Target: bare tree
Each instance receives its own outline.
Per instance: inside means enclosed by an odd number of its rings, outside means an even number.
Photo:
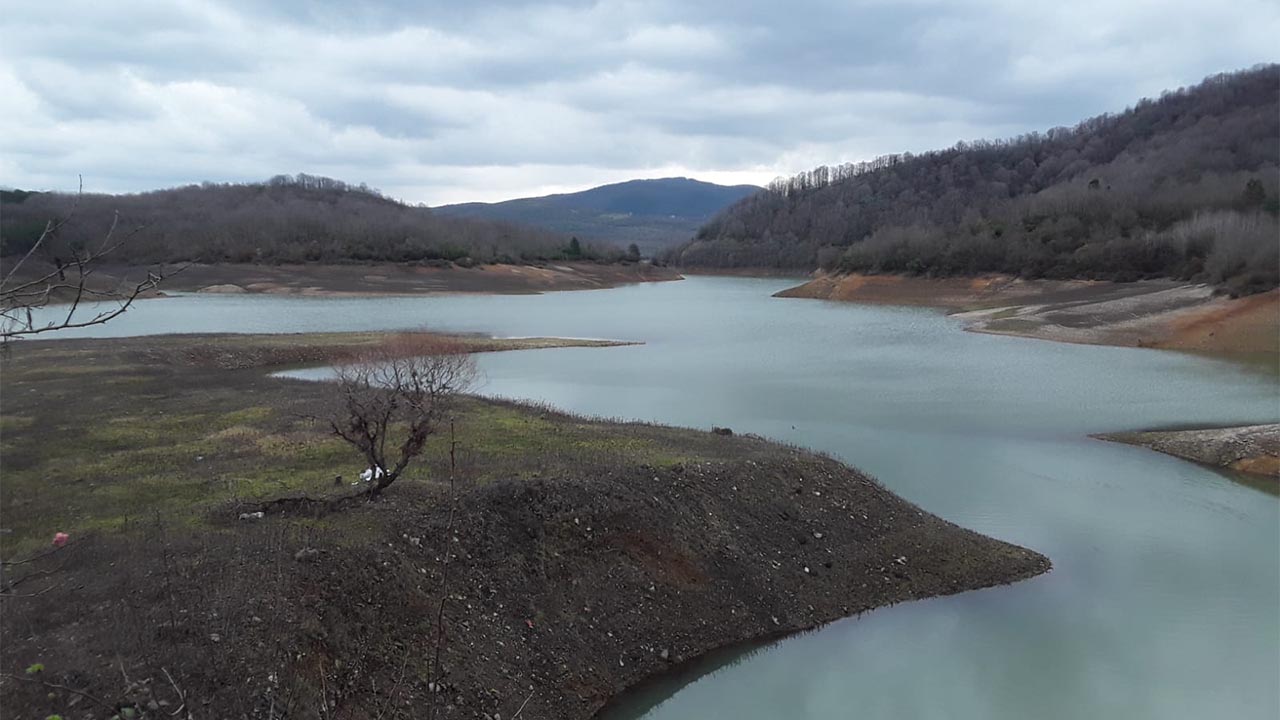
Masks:
[[[428,438],[435,433],[458,395],[472,387],[478,375],[475,360],[461,343],[435,336],[406,333],[359,354],[338,366],[338,407],[329,421],[333,432],[358,450],[369,464],[368,493],[371,499],[398,479],[412,460],[422,452]]]
[[[155,288],[165,276],[158,270],[148,270],[145,279],[137,282],[100,283],[94,276],[107,257],[121,246],[132,233],[122,237],[117,236],[118,216],[114,216],[106,233],[100,242],[79,247],[71,245],[55,250],[51,247],[61,229],[65,227],[74,214],[74,207],[60,221],[49,220],[30,248],[13,262],[0,264],[0,343],[47,332],[102,324],[124,313],[137,299]],[[86,311],[84,306],[92,303],[95,307]],[[56,311],[44,312],[52,306],[58,306]]]

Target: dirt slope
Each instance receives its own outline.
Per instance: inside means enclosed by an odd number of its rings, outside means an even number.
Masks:
[[[1236,300],[1215,295],[1211,287],[1162,280],[1122,283],[1087,281],[1026,281],[1002,276],[939,279],[866,275],[819,276],[804,284],[778,293],[779,297],[808,298],[853,302],[944,307],[967,322],[970,330],[1079,343],[1176,349],[1231,356],[1271,365],[1280,360],[1280,289]]]

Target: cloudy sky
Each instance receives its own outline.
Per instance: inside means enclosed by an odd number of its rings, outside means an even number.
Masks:
[[[492,0],[283,2],[178,0],[102,2],[0,0],[0,186],[73,190],[80,174],[91,191],[136,191],[196,182],[261,180],[277,173],[309,172],[367,184],[409,201],[433,204],[545,194],[638,177],[689,176],[716,182],[763,182],[810,167],[1068,124],[1216,73],[1276,60],[1280,4],[1272,0],[1193,2],[1182,0],[986,0],[704,1],[682,0],[531,3]]]

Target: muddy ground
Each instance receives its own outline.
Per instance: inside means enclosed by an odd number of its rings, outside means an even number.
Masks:
[[[135,718],[383,718],[464,717],[587,718],[618,691],[716,647],[810,627],[889,603],[1010,582],[1047,571],[1048,560],[1031,551],[977,535],[927,514],[843,463],[759,439],[647,425],[597,422],[537,408],[473,399],[457,414],[458,465],[452,492],[446,438],[436,437],[418,468],[375,501],[331,502],[353,490],[347,482],[362,467],[355,454],[311,419],[331,402],[328,385],[268,377],[267,371],[299,357],[258,348],[235,354],[236,337],[19,342],[2,361],[0,431],[0,556],[5,559],[0,625],[0,708],[5,718],[109,718],[129,708]],[[351,342],[331,336],[310,342],[307,358]],[[58,531],[70,533],[69,545],[43,556]],[[327,502],[274,502],[287,497],[329,498]]]

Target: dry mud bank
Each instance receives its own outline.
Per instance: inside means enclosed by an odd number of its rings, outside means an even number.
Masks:
[[[543,266],[521,265],[483,265],[470,268],[454,267],[445,268],[391,263],[365,265],[282,265],[278,266],[200,265],[189,267],[166,283],[163,289],[310,295],[354,295],[457,293],[521,294],[563,290],[599,289],[640,282],[675,280],[681,277],[670,269],[643,264],[554,263]]]
[[[817,277],[799,286],[778,293],[779,297],[807,298],[853,302],[926,306],[950,309],[974,331],[1079,343],[1175,349],[1235,357],[1274,366],[1280,355],[1280,289],[1236,300],[1216,295],[1209,286],[1165,281],[1124,282],[1027,280],[997,276],[938,279],[885,276],[842,275]]]
[[[482,265],[466,268],[458,266],[442,267],[401,263],[301,264],[266,265],[262,264],[194,264],[161,268],[166,276],[155,295],[166,292],[259,293],[322,296],[413,295],[455,293],[527,294],[553,291],[600,289],[635,283],[679,280],[682,276],[670,269],[642,263],[607,265],[577,262],[535,265]],[[143,278],[149,268],[117,265],[97,268],[90,284],[95,291],[108,292]],[[34,273],[41,269],[34,267],[23,271]]]

